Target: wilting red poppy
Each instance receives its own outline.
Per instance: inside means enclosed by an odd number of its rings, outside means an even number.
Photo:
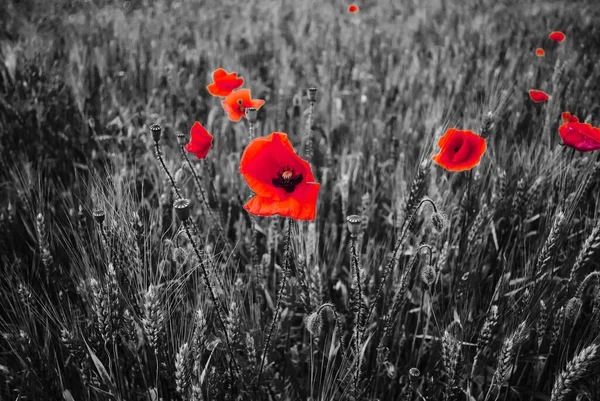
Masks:
[[[560,42],[564,41],[565,37],[565,34],[559,31],[554,31],[549,34],[549,39],[556,42],[560,43]]]
[[[446,132],[438,141],[438,145],[441,149],[439,153],[433,156],[432,160],[446,169],[452,171],[459,171],[470,170],[479,163],[481,157],[486,150],[486,143],[485,139],[469,130],[458,130],[454,128],[450,128]]]
[[[209,150],[212,146],[212,142],[213,138],[211,134],[196,120],[190,131],[190,141],[185,147],[186,152],[194,153],[198,159],[204,159],[207,155]]]
[[[233,72],[228,74],[223,68],[219,68],[213,72],[213,80],[214,82],[207,86],[207,89],[211,95],[221,97],[225,97],[229,95],[232,91],[242,86],[244,82],[244,78],[238,78],[237,73]]]
[[[356,5],[354,4],[350,4],[348,8],[348,12],[353,13],[355,13],[359,11],[359,7]]]
[[[529,93],[530,97],[535,103],[544,102],[548,100],[549,99],[549,95],[542,91],[536,90],[530,90]]]
[[[265,100],[251,99],[251,93],[249,89],[240,89],[229,94],[222,103],[224,110],[228,113],[230,120],[236,122],[240,120],[241,118],[246,116],[246,108],[254,108],[258,110],[264,103]]]
[[[594,127],[589,124],[580,123],[578,118],[572,115],[568,112],[562,112],[562,118],[564,123],[559,127],[559,133],[565,145],[572,147],[579,151],[583,152],[592,151],[600,149],[600,128]]]
[[[285,133],[279,132],[274,132],[267,137],[260,137],[252,140],[242,154],[239,171],[244,177],[248,185],[256,195],[245,204],[244,208],[251,214],[262,216],[280,215],[299,220],[314,220],[316,213],[316,205],[320,184],[314,182],[314,177],[309,163],[298,156],[295,152]]]
[[[537,48],[535,53],[536,53],[537,56],[541,57],[545,56],[545,52],[544,49],[540,48]]]

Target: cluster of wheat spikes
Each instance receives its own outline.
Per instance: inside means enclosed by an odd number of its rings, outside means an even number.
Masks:
[[[600,112],[600,10],[593,2],[457,0],[419,2],[367,1],[352,15],[338,2],[203,1],[10,1],[0,4],[0,400],[338,400],[467,401],[600,399],[600,211],[600,152],[579,153],[561,146],[557,130],[561,111],[569,111],[598,127]],[[251,216],[241,207],[251,194],[238,171],[241,152],[250,139],[277,131],[286,132],[301,156],[309,161],[321,186],[315,222]],[[487,150],[479,165],[469,172],[451,173],[430,162],[435,143],[447,126],[468,126],[487,140]],[[233,68],[253,84],[253,96],[267,100],[262,109],[247,112],[247,120],[232,124],[205,88],[215,67]],[[198,119],[216,139],[207,159],[199,161],[185,153],[189,129]],[[544,61],[533,53],[547,33],[558,28],[568,35],[560,47],[546,43]],[[532,104],[526,92],[533,84],[553,94],[548,104]]]

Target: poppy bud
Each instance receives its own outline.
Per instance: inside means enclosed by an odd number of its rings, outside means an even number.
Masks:
[[[150,129],[154,142],[158,143],[160,140],[160,138],[162,130],[161,126],[158,124],[152,124],[150,127]]]
[[[186,145],[187,144],[187,140],[185,134],[181,131],[177,133],[177,141],[179,145],[180,146],[182,147]]]
[[[179,219],[183,221],[187,221],[190,215],[190,200],[185,198],[181,198],[173,202],[173,206]]]
[[[308,98],[310,103],[312,103],[316,102],[316,96],[317,88],[313,87],[309,87],[311,88],[308,88]]]
[[[314,312],[307,316],[305,323],[307,329],[311,335],[316,336],[318,336],[322,328],[322,323],[323,325],[322,319],[319,312]]]
[[[574,296],[567,303],[565,309],[565,316],[568,321],[574,321],[577,317],[581,308],[583,303],[580,297]]]
[[[356,237],[360,230],[362,220],[360,216],[356,215],[351,215],[347,217],[347,221],[348,229],[350,233],[351,237]]]
[[[94,211],[93,212],[93,216],[96,222],[100,225],[102,225],[105,219],[105,213],[103,210],[99,209]]]
[[[442,213],[438,212],[434,212],[431,217],[433,226],[436,231],[440,233],[444,230],[447,225],[447,219]]]
[[[246,111],[246,117],[249,123],[254,124],[257,120],[257,109],[255,108],[247,108]]]
[[[435,268],[431,265],[427,265],[422,268],[421,273],[421,279],[426,286],[431,286],[435,281],[436,277],[436,273]]]

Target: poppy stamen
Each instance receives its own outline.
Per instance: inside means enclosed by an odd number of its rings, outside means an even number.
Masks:
[[[273,178],[272,181],[273,185],[278,188],[283,188],[286,192],[291,193],[295,190],[296,186],[304,179],[302,174],[295,175],[295,170],[288,167],[284,167],[277,173],[277,177]]]

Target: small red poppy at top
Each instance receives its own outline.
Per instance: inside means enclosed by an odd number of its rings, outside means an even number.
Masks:
[[[251,93],[249,89],[240,89],[229,94],[222,103],[224,110],[228,113],[230,120],[236,122],[240,120],[241,118],[246,116],[246,109],[251,108],[259,109],[265,103],[264,100],[255,99],[251,99]]]
[[[249,213],[260,216],[270,216],[277,215],[289,217],[298,220],[314,220],[316,215],[316,206],[320,184],[314,182],[314,177],[309,163],[298,156],[295,152],[285,133],[279,132],[274,132],[267,137],[260,137],[252,140],[242,154],[239,171],[244,177],[249,187],[256,195],[243,206]]]
[[[229,95],[232,91],[242,86],[244,82],[244,78],[238,78],[236,72],[228,73],[223,68],[219,68],[213,72],[213,83],[207,86],[207,89],[211,95],[221,97],[225,97]]]
[[[537,90],[529,90],[529,95],[532,100],[536,103],[548,101],[550,97],[545,92]]]
[[[433,156],[432,160],[449,171],[460,171],[469,170],[476,166],[480,161],[481,157],[486,151],[486,140],[470,130],[458,130],[454,128],[450,128],[446,132],[438,141],[438,145],[441,149],[439,153]]]
[[[560,43],[560,42],[564,41],[565,37],[565,34],[562,32],[558,31],[554,31],[549,34],[549,39],[556,42]]]
[[[544,49],[540,48],[537,48],[535,52],[536,54],[536,56],[541,57],[545,56],[545,52]]]
[[[190,141],[185,147],[186,152],[194,153],[198,159],[202,159],[206,158],[209,150],[212,146],[213,137],[197,120],[192,127],[190,131]]]
[[[352,4],[348,6],[348,12],[353,13],[355,13],[359,11],[359,7],[355,4]]]
[[[564,144],[582,152],[594,151],[600,149],[600,128],[594,127],[589,124],[580,123],[578,118],[568,112],[563,112],[562,115],[563,123],[558,130]]]

